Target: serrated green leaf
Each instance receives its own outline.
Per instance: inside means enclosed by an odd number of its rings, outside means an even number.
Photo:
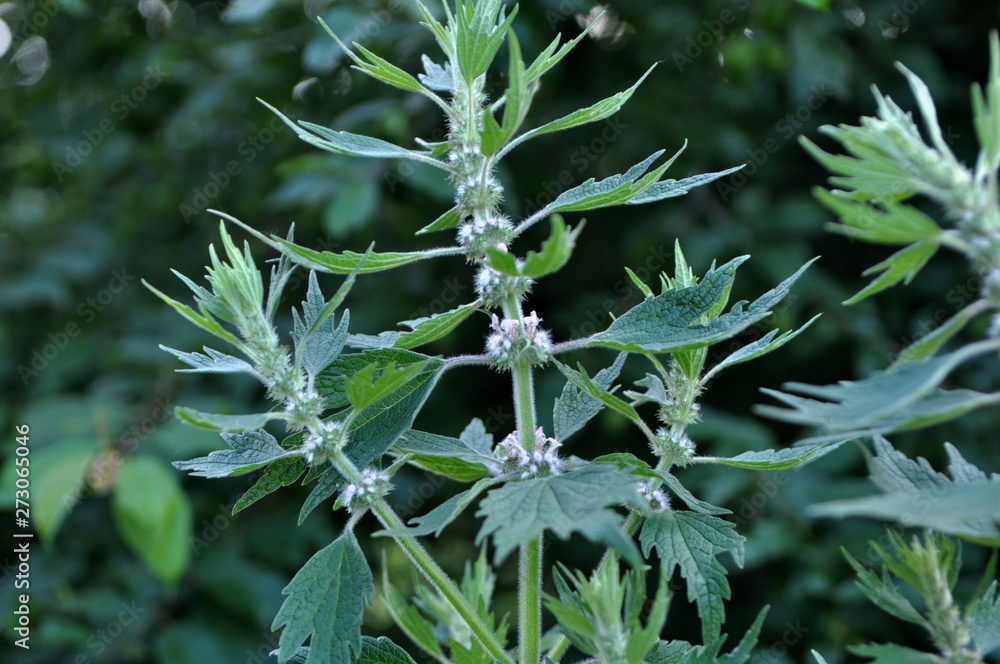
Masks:
[[[400,593],[389,581],[385,567],[383,565],[383,586],[382,595],[390,615],[395,623],[406,635],[412,641],[429,655],[442,662],[447,662],[436,637],[431,624],[424,618],[416,607],[406,601]]]
[[[1000,513],[995,506],[1000,505],[1000,474],[989,477],[967,462],[953,445],[944,444],[950,460],[951,478],[934,470],[924,458],[912,460],[895,450],[882,436],[875,436],[876,456],[869,461],[871,479],[886,493],[870,497],[826,502],[809,508],[813,515],[842,518],[852,516],[862,516],[901,522],[908,526],[921,526],[993,546],[1000,544]]]
[[[128,546],[163,582],[172,585],[178,582],[187,566],[191,551],[189,543],[193,521],[191,506],[178,481],[177,476],[166,463],[153,456],[127,456],[119,470],[112,501],[112,509],[117,529]]]
[[[741,256],[715,271],[710,271],[696,286],[678,290],[670,290],[653,298],[646,299],[614,321],[608,329],[591,337],[588,343],[632,352],[649,353],[673,352],[704,347],[733,336],[770,315],[771,309],[787,295],[791,287],[816,259],[809,261],[790,277],[743,309],[744,302],[735,303],[729,312],[702,323],[694,323],[728,293],[736,267],[746,259]]]
[[[987,310],[989,306],[985,301],[979,300],[960,310],[945,323],[914,342],[900,353],[893,362],[889,369],[894,369],[909,363],[926,359],[935,355],[940,348],[956,334],[964,328],[973,318]]]
[[[423,370],[393,392],[360,411],[354,416],[345,453],[357,467],[367,467],[380,458],[412,425],[413,421],[436,383],[444,367],[443,361],[413,352],[399,349],[379,349],[358,354],[342,355],[317,379],[316,390],[327,399],[329,408],[337,408],[349,405],[345,384],[346,378],[373,364],[383,368],[390,365],[423,363]],[[329,469],[321,477],[303,505],[299,517],[300,524],[316,506],[334,494],[345,483],[338,473]]]
[[[969,622],[969,630],[973,646],[979,654],[988,655],[1000,649],[1000,588],[997,581],[993,581],[971,611]]]
[[[576,240],[585,225],[583,221],[574,229],[568,229],[561,216],[552,215],[552,234],[543,244],[540,252],[529,251],[525,257],[523,266],[518,266],[509,253],[502,252],[493,248],[487,249],[488,263],[495,270],[513,276],[525,276],[536,279],[560,270],[569,260],[575,247]]]
[[[358,271],[363,264],[364,257],[356,269],[351,273],[332,298],[327,302],[320,289],[315,271],[310,271],[307,299],[302,303],[302,318],[293,308],[293,329],[292,334],[296,348],[296,366],[302,366],[311,376],[315,376],[332,363],[343,349],[348,337],[349,312],[345,310],[339,326],[335,326],[334,312],[341,304],[352,287]],[[324,325],[329,318],[330,325]]]
[[[456,14],[457,24],[454,28],[455,44],[455,59],[463,79],[467,85],[473,85],[475,80],[487,71],[504,39],[518,11],[518,6],[514,5],[509,16],[504,19],[500,13],[503,6],[500,0],[482,0],[473,4],[470,0],[463,0],[458,5]]]
[[[556,439],[563,443],[570,436],[581,429],[604,408],[602,402],[585,393],[571,381],[567,380],[561,394],[555,401],[553,411],[554,433]],[[620,353],[610,367],[600,370],[593,379],[593,384],[606,391],[611,390],[611,385],[618,377],[627,357],[626,353]]]
[[[558,195],[551,203],[532,215],[518,227],[522,230],[532,225],[541,219],[557,212],[590,210],[627,204],[655,184],[680,153],[676,154],[665,163],[650,172],[646,172],[651,166],[665,151],[660,150],[630,169],[624,174],[612,176],[598,182],[592,178],[581,184]]]
[[[627,89],[586,108],[577,110],[570,114],[524,133],[514,140],[500,153],[501,157],[515,147],[532,138],[551,133],[603,120],[617,113],[654,69],[657,65],[653,64],[634,85]]]
[[[646,664],[744,664],[750,660],[752,652],[757,643],[761,629],[769,607],[765,607],[760,612],[754,622],[734,650],[720,657],[719,652],[728,636],[720,634],[707,641],[705,645],[695,646],[683,641],[659,642],[645,658]]]
[[[375,532],[373,536],[386,536],[390,537],[405,536],[415,537],[433,534],[439,536],[443,529],[455,519],[485,490],[501,480],[494,478],[483,478],[467,490],[457,494],[423,516],[414,517],[410,520],[411,526],[401,529],[388,529]]]
[[[963,362],[977,355],[1000,349],[1000,343],[992,340],[969,345],[947,355],[904,365],[892,370],[875,373],[862,381],[842,381],[836,385],[822,386],[793,383],[783,385],[784,389],[823,400],[812,399],[767,389],[761,390],[792,408],[785,409],[769,406],[758,406],[758,412],[773,418],[792,423],[818,427],[835,434],[888,426],[895,430],[912,427],[913,422],[936,412],[935,422],[946,419],[949,412],[964,407],[961,399],[945,398],[941,404],[930,405],[930,410],[905,410],[925,397],[940,399],[941,393],[931,394],[953,369]],[[899,417],[905,413],[910,419]]]
[[[616,549],[634,565],[642,564],[634,542],[621,532],[622,517],[606,507],[624,503],[639,504],[632,476],[605,466],[591,464],[565,474],[512,482],[490,492],[480,505],[477,515],[486,519],[476,538],[477,544],[492,535],[495,547],[494,563],[499,565],[513,549],[534,539],[544,530],[550,530],[563,540],[576,531],[591,540],[604,543]]]
[[[852,239],[856,238],[869,243],[877,243],[906,245],[927,240],[933,240],[941,236],[942,231],[935,221],[915,208],[885,199],[875,205],[866,201],[854,201],[842,196],[835,195],[818,187],[813,189],[814,196],[825,206],[838,215],[841,221],[841,225],[831,225],[830,230],[840,233]]]
[[[396,444],[398,450],[415,455],[413,461],[427,469],[460,481],[474,481],[489,473],[489,468],[496,468],[500,465],[494,458],[471,447],[464,440],[412,430],[402,436]]]
[[[256,482],[237,502],[233,508],[233,515],[280,488],[291,485],[299,479],[308,467],[307,461],[301,456],[281,458],[268,465]]]
[[[374,597],[373,577],[366,560],[352,533],[346,532],[332,543],[314,555],[299,571],[282,592],[287,597],[274,619],[272,631],[284,627],[280,638],[278,657],[280,663],[290,659],[305,639],[311,635],[308,664],[329,663],[348,664],[363,656],[361,627],[365,604],[371,603]]]
[[[363,261],[359,274],[368,274],[391,269],[417,261],[444,256],[464,254],[461,249],[449,247],[413,252],[394,252],[365,254],[349,251],[339,254],[331,252],[312,250],[295,244],[275,235],[269,237],[226,213],[212,210],[210,211],[243,228],[259,240],[279,251],[298,264],[320,272],[338,274],[352,274]]]
[[[873,282],[843,303],[846,305],[854,304],[872,295],[902,282],[909,284],[916,275],[936,252],[939,246],[937,242],[929,241],[923,241],[900,250],[884,261],[868,269],[862,274],[866,276],[876,272],[883,272]]]
[[[884,611],[902,620],[916,624],[926,628],[930,627],[929,623],[903,594],[899,587],[885,571],[881,577],[873,570],[867,569],[842,547],[841,550],[857,577],[856,583],[869,600]]]
[[[736,564],[742,567],[744,538],[735,532],[735,525],[714,516],[682,511],[674,512],[664,511],[651,514],[644,523],[639,539],[644,555],[648,556],[655,547],[669,577],[678,566],[687,584],[689,600],[697,603],[699,615],[702,621],[703,637],[707,643],[718,634],[725,619],[723,600],[731,598],[730,588],[726,578],[726,570],[717,559],[718,554],[730,552]]]
[[[449,229],[457,227],[462,221],[462,217],[457,206],[449,210],[433,222],[417,232],[418,235],[430,232]]]
[[[375,363],[370,364],[346,379],[345,384],[346,394],[352,406],[359,411],[394,392],[420,374],[424,372],[426,365],[420,362],[398,367],[393,362],[386,365]]]
[[[638,195],[628,201],[627,205],[641,205],[686,195],[693,188],[705,185],[732,174],[745,167],[741,165],[718,172],[700,174],[679,180],[668,179],[657,182]]]
[[[491,154],[507,143],[521,127],[530,107],[535,88],[529,88],[529,80],[526,75],[524,61],[523,63],[520,46],[514,31],[510,29],[508,33],[509,37],[510,65],[509,70],[510,84],[505,94],[505,103],[503,121],[497,145]],[[488,112],[487,116],[492,117]]]
[[[207,457],[201,457],[187,461],[173,462],[174,466],[183,471],[189,471],[192,476],[211,478],[231,477],[246,474],[263,467],[279,459],[292,454],[279,445],[274,437],[263,430],[256,430],[237,434],[224,432],[221,437],[230,445],[231,449],[211,452]]]
[[[178,419],[187,424],[207,430],[238,433],[262,428],[270,421],[276,419],[288,419],[285,414],[276,412],[241,415],[231,415],[204,413],[187,407],[176,407],[175,412]]]
[[[242,372],[253,373],[253,366],[241,359],[228,355],[207,347],[203,347],[205,354],[195,352],[191,353],[181,351],[160,345],[161,349],[173,355],[193,368],[189,369],[178,369],[177,372],[190,373],[238,373]]]
[[[645,426],[637,412],[632,406],[593,381],[586,373],[582,365],[578,364],[578,370],[574,370],[558,361],[553,359],[553,362],[560,372],[584,394],[604,405],[627,417],[641,427]]]
[[[706,373],[703,379],[706,383],[713,377],[724,369],[755,359],[780,348],[800,334],[822,315],[818,314],[795,331],[789,330],[776,337],[778,330],[773,330],[761,338],[737,350],[722,360]]]
[[[236,336],[229,332],[207,311],[203,305],[199,305],[200,313],[195,312],[192,308],[176,301],[162,293],[147,282],[142,280],[144,286],[169,305],[183,317],[198,327],[232,344],[238,348],[244,349],[242,343]]]
[[[828,454],[843,445],[847,440],[836,441],[798,446],[777,450],[748,451],[731,458],[698,456],[692,459],[692,463],[719,464],[753,470],[786,470],[799,467],[812,462]]]
[[[446,336],[474,312],[479,307],[481,303],[477,301],[464,305],[450,311],[411,321],[407,321],[400,324],[411,327],[411,331],[401,333],[392,344],[394,348],[411,349],[436,340]]]

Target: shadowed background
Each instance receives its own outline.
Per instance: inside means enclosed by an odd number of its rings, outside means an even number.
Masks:
[[[312,17],[414,73],[423,53],[441,57],[407,1],[83,2],[47,0],[0,4],[0,332],[1,501],[6,531],[12,527],[14,426],[31,425],[32,517],[38,534],[31,557],[32,650],[13,649],[16,563],[12,544],[0,551],[0,658],[18,662],[263,662],[276,643],[269,629],[285,584],[310,555],[338,533],[344,517],[322,506],[297,528],[297,511],[308,489],[292,485],[233,517],[231,510],[249,481],[184,478],[167,464],[221,447],[218,437],[178,425],[169,413],[176,404],[217,412],[256,412],[266,401],[251,379],[175,374],[179,364],[157,344],[191,351],[210,341],[141,287],[140,278],[188,302],[172,268],[200,281],[219,223],[206,209],[222,209],[264,231],[285,234],[294,220],[298,243],[323,250],[405,250],[452,242],[451,235],[411,237],[450,206],[450,186],[439,174],[405,164],[338,157],[307,147],[254,100],[259,96],[291,117],[411,145],[414,137],[443,137],[439,108],[347,69],[343,55]],[[866,284],[859,272],[890,253],[824,232],[829,216],[809,195],[826,176],[796,144],[800,132],[833,149],[815,130],[873,113],[872,83],[910,109],[914,102],[893,62],[901,60],[929,83],[954,151],[968,163],[975,157],[968,88],[987,74],[987,32],[1000,21],[997,2],[873,1],[714,0],[705,2],[543,0],[523,4],[515,28],[528,59],[560,33],[568,40],[605,9],[595,32],[544,79],[527,124],[539,124],[627,88],[655,61],[660,64],[618,116],[607,122],[537,139],[514,151],[501,166],[508,213],[518,219],[577,183],[622,172],[655,150],[687,148],[667,174],[676,178],[746,163],[744,171],[672,201],[592,212],[570,265],[537,285],[528,302],[560,341],[601,329],[641,299],[622,267],[655,284],[662,269],[672,270],[675,238],[697,273],[740,254],[753,255],[738,275],[733,299],[754,299],[814,255],[823,255],[768,323],[739,337],[746,343],[776,326],[786,330],[821,312],[825,315],[798,340],[763,360],[731,370],[711,385],[704,400],[704,422],[691,431],[700,449],[719,455],[791,444],[801,432],[754,417],[750,407],[767,399],[757,391],[790,380],[824,383],[866,375],[969,301],[980,285],[959,257],[941,255],[913,282],[846,309],[839,303]],[[851,446],[803,470],[769,474],[702,468],[679,473],[697,496],[729,507],[748,541],[746,567],[733,572],[727,631],[739,636],[764,604],[772,605],[755,662],[800,662],[812,647],[831,663],[846,662],[845,645],[873,640],[921,644],[920,636],[863,601],[837,546],[866,558],[866,540],[883,534],[877,523],[813,521],[803,513],[808,503],[868,493],[860,450]],[[472,273],[460,258],[360,278],[348,300],[353,332],[372,333],[473,300]],[[456,436],[474,416],[500,439],[514,427],[507,378],[494,372],[473,369],[447,374],[417,420],[417,427]],[[1000,470],[994,415],[987,411],[944,427],[895,438],[901,451],[938,461],[946,439],[982,469]],[[615,449],[647,453],[625,421],[603,412],[588,429],[567,442],[567,452],[590,458]],[[420,515],[456,491],[457,485],[414,471],[399,475],[393,499],[404,516]],[[429,546],[455,574],[475,552],[472,509]],[[477,315],[428,353],[479,352],[489,321]],[[666,637],[698,640],[695,612],[678,579]],[[601,553],[587,542],[553,543],[549,555],[588,569]],[[562,377],[550,370],[538,375],[539,411],[547,430]],[[955,374],[964,387],[997,386],[996,364],[985,361]],[[516,610],[513,562],[502,569],[496,600],[502,612]],[[365,632],[396,634],[379,599],[367,615]],[[407,590],[411,571],[402,555],[389,546],[386,559],[396,583]],[[279,318],[284,330],[304,288],[293,283]],[[513,247],[519,254],[538,246],[547,230],[542,223]],[[611,363],[612,353],[574,356],[594,371]],[[505,87],[503,52],[488,84],[496,95]],[[632,360],[622,382],[641,378],[646,368]],[[982,567],[981,552],[968,549],[969,571]],[[275,254],[251,242],[259,265]],[[383,541],[361,539],[373,560]],[[340,279],[321,281],[330,293]]]

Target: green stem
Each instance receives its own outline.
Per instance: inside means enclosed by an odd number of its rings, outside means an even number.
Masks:
[[[519,585],[519,657],[521,664],[539,664],[541,652],[541,611],[542,555],[541,536],[520,548]],[[516,419],[523,449],[530,454],[534,448],[535,412],[532,369],[530,360],[523,358],[517,361],[512,371]],[[523,314],[520,303],[516,298],[511,298],[504,306],[505,316],[523,321]]]
[[[394,540],[430,583],[445,597],[466,623],[480,642],[493,658],[503,664],[514,664],[514,660],[505,650],[494,634],[481,619],[453,581],[437,564],[415,538],[404,536],[394,536]],[[384,527],[388,529],[397,529],[405,527],[402,521],[383,498],[373,506],[372,510]]]
[[[514,661],[494,635],[478,615],[452,579],[442,570],[415,538],[407,536],[394,536],[393,539],[436,590],[438,590],[461,616],[483,646],[495,660],[505,664],[514,664]],[[385,529],[402,529],[406,526],[384,498],[373,505],[372,510]],[[342,475],[359,483],[361,475],[355,466],[341,451],[334,455],[333,462]]]

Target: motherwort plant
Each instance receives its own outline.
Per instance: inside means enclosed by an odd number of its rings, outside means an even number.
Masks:
[[[533,287],[569,262],[584,222],[571,228],[560,215],[600,208],[646,204],[680,196],[737,169],[676,180],[663,177],[680,152],[665,160],[661,149],[620,175],[579,184],[523,220],[506,217],[496,165],[511,151],[551,133],[603,120],[618,112],[642,81],[593,105],[525,130],[539,78],[562,60],[587,32],[564,44],[558,37],[527,65],[512,26],[518,7],[506,14],[500,0],[461,0],[438,17],[417,4],[443,55],[423,58],[424,71],[414,77],[358,44],[343,47],[359,71],[396,88],[426,97],[446,114],[447,140],[408,147],[281,117],[305,142],[341,156],[413,160],[444,171],[455,189],[454,206],[416,232],[452,238],[439,248],[405,252],[322,253],[294,244],[294,238],[264,235],[223,212],[221,252],[211,247],[207,287],[178,274],[195,295],[194,308],[157,293],[187,319],[238,351],[241,357],[206,347],[203,353],[166,349],[196,372],[249,373],[263,384],[275,406],[267,412],[234,416],[178,408],[178,417],[195,426],[219,431],[229,448],[175,465],[203,477],[227,477],[261,471],[259,480],[235,506],[235,512],[298,480],[313,488],[301,509],[300,521],[321,504],[350,513],[343,534],[307,561],[288,586],[273,627],[282,631],[276,657],[283,662],[414,664],[408,652],[384,637],[362,636],[363,613],[375,594],[375,577],[355,534],[376,520],[380,528],[369,536],[392,538],[425,579],[411,602],[384,578],[380,592],[389,612],[415,648],[442,664],[537,664],[560,661],[570,646],[606,664],[747,662],[764,619],[764,610],[733,651],[720,657],[729,588],[719,554],[728,553],[741,565],[744,541],[721,508],[695,497],[679,480],[686,465],[721,464],[755,470],[788,469],[820,457],[890,417],[881,431],[969,396],[932,393],[944,370],[964,358],[1000,347],[994,340],[933,360],[929,343],[908,355],[907,386],[922,377],[928,402],[889,402],[899,381],[884,380],[867,421],[841,426],[836,407],[817,415],[833,432],[788,449],[748,452],[727,459],[703,453],[689,435],[705,385],[720,372],[779,348],[803,330],[769,333],[707,367],[708,348],[764,320],[802,274],[804,267],[753,302],[728,303],[737,270],[749,257],[735,257],[697,277],[677,245],[674,271],[648,286],[629,273],[646,298],[603,330],[584,338],[558,339],[544,326],[546,313],[528,304]],[[435,258],[456,259],[454,268],[474,270],[476,299],[445,313],[400,323],[401,329],[374,334],[357,332],[347,310],[337,313],[358,277]],[[444,372],[498,371],[509,374],[516,426],[497,443],[477,417],[457,437],[412,428],[416,416]],[[471,486],[433,509],[404,524],[392,507],[393,476],[408,463]],[[426,551],[420,539],[440,535],[460,513],[475,506],[482,523],[475,542],[493,553],[468,564],[458,583]],[[571,455],[571,437],[604,408],[632,421],[636,435],[621,439],[619,452],[594,459]],[[668,581],[678,569],[702,623],[701,644],[660,640],[671,597]],[[542,563],[542,538],[578,535],[608,547],[599,565],[589,573]],[[415,350],[443,337],[469,319],[484,326],[482,353],[442,358]],[[513,626],[493,613],[494,570],[516,552],[519,566],[518,615]],[[285,286],[296,269],[308,270],[308,290],[285,344],[273,321]],[[560,371],[567,383],[553,405],[553,431],[539,428],[533,377],[537,371]],[[281,253],[266,284],[247,247],[237,248],[224,227],[229,222]],[[497,99],[486,95],[485,76],[506,43],[509,86]],[[568,357],[587,348],[619,351],[609,366],[592,376]],[[646,363],[647,373],[630,391],[615,384],[627,359]],[[548,222],[551,235],[536,249],[523,251],[518,239],[539,222]],[[957,233],[948,241],[988,260],[994,249]],[[935,192],[964,187],[950,170],[935,178]],[[344,276],[330,299],[321,290],[319,274]],[[651,604],[647,604],[646,575],[656,560],[660,571]],[[891,239],[930,233],[919,219]],[[544,595],[545,569],[554,569],[555,596]],[[919,161],[924,153],[903,133],[899,142]],[[829,200],[849,211],[863,204],[848,196]],[[983,201],[957,197],[961,211],[975,210]],[[983,162],[994,178],[999,147]],[[543,627],[557,626],[544,653]],[[781,397],[802,410],[808,399]],[[884,201],[895,214],[897,197]],[[639,414],[648,408],[656,423]]]

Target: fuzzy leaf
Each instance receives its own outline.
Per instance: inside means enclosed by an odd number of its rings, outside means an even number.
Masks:
[[[868,269],[862,274],[866,276],[876,272],[883,272],[873,282],[849,299],[844,302],[845,305],[853,304],[901,282],[909,283],[936,252],[938,248],[938,243],[931,241],[922,241],[899,251],[884,261]]]
[[[889,369],[894,369],[905,364],[926,359],[935,355],[940,348],[956,334],[964,328],[973,318],[982,313],[988,308],[984,302],[977,301],[959,311],[946,322],[914,342],[900,353]]]
[[[366,366],[349,377],[345,381],[345,388],[348,399],[355,408],[360,411],[379,400],[391,394],[420,374],[425,372],[427,364],[419,362],[399,367],[393,362],[386,365],[376,362]]]
[[[644,192],[628,201],[628,205],[641,205],[686,195],[693,188],[707,184],[741,170],[745,166],[741,165],[718,172],[701,174],[678,180],[669,179],[660,181],[648,188]]]
[[[997,581],[993,581],[979,600],[971,614],[969,626],[973,644],[977,651],[985,656],[1000,649],[1000,588]]]
[[[349,251],[339,254],[331,252],[313,250],[295,244],[276,235],[267,236],[232,216],[223,212],[212,210],[212,212],[233,223],[237,224],[259,240],[284,254],[297,264],[319,272],[339,274],[350,274],[356,270],[361,275],[388,270],[417,261],[443,256],[463,254],[462,249],[449,247],[413,252],[361,253]]]
[[[606,507],[626,503],[639,504],[632,476],[605,466],[591,464],[564,474],[512,482],[490,492],[480,505],[477,515],[486,518],[476,538],[477,544],[492,534],[495,547],[494,563],[499,565],[513,549],[534,539],[545,529],[565,540],[575,531],[594,541],[601,542],[616,549],[634,565],[642,564],[633,541],[622,533],[620,516]]]
[[[562,443],[570,436],[584,427],[603,407],[602,402],[585,393],[571,381],[567,380],[561,394],[555,401],[553,412],[555,438]],[[627,357],[626,353],[620,353],[613,364],[609,367],[598,372],[593,379],[593,383],[600,388],[607,391],[611,389],[611,385],[618,377]]]
[[[418,235],[430,232],[449,229],[457,227],[463,220],[462,216],[457,207],[453,207],[433,222],[417,232]]]
[[[253,373],[253,367],[247,362],[239,358],[224,354],[207,347],[203,347],[205,354],[184,352],[160,345],[161,349],[173,355],[194,369],[178,369],[177,372],[194,373],[238,373],[242,372]]]
[[[315,271],[310,271],[307,299],[302,303],[302,318],[293,308],[293,329],[292,334],[296,347],[296,359],[311,376],[315,376],[332,363],[343,349],[348,337],[349,312],[345,311],[339,326],[335,325],[334,312],[341,303],[353,285],[355,273],[350,276],[330,301],[325,299],[319,287]],[[329,325],[323,325],[329,319]]]
[[[881,578],[873,569],[867,569],[842,547],[841,551],[857,575],[856,583],[871,602],[886,612],[902,620],[916,624],[926,628],[930,627],[929,623],[905,596],[885,569]]]
[[[523,222],[522,226],[526,227],[545,217],[557,212],[590,210],[627,204],[658,182],[661,176],[679,155],[680,151],[663,164],[647,174],[646,172],[651,166],[665,151],[660,150],[622,174],[609,177],[599,182],[592,178],[581,184],[558,195],[554,201],[546,206]]]
[[[523,267],[518,267],[508,254],[492,248],[486,250],[490,267],[500,272],[513,276],[525,276],[536,279],[560,270],[569,260],[575,247],[576,240],[586,223],[582,222],[574,229],[568,229],[561,216],[553,214],[551,237],[542,244],[541,252],[529,251],[525,257]]]
[[[401,324],[411,327],[411,331],[402,333],[394,340],[392,347],[406,349],[414,348],[441,338],[448,334],[473,313],[480,304],[478,300],[469,304],[461,306],[453,310],[412,321],[407,321]]]
[[[949,457],[951,478],[934,470],[924,458],[912,460],[896,450],[881,436],[875,436],[876,456],[869,461],[871,479],[885,494],[863,498],[832,501],[809,507],[813,515],[841,518],[851,516],[861,516],[896,521],[912,527],[925,527],[993,546],[1000,544],[1000,509],[1000,474],[989,476],[967,462],[953,445],[946,443],[945,449]]]
[[[509,16],[504,19],[501,13],[503,6],[501,0],[481,0],[475,4],[463,0],[458,4],[455,16],[457,23],[454,30],[455,40],[455,57],[462,77],[468,85],[472,85],[475,80],[487,71],[504,39],[509,28],[518,11],[518,6],[514,5]]]
[[[646,664],[745,664],[750,660],[752,652],[757,643],[763,623],[769,608],[765,607],[758,615],[754,622],[734,650],[720,657],[718,653],[728,637],[723,634],[718,634],[701,646],[695,646],[683,641],[659,642],[644,660]]]
[[[843,445],[848,440],[841,440],[825,443],[820,443],[798,446],[777,450],[748,451],[731,458],[715,457],[695,457],[691,462],[698,463],[719,464],[753,470],[786,470],[799,467],[812,462],[828,454]]]
[[[865,201],[854,201],[843,196],[838,196],[818,187],[813,189],[813,193],[820,202],[840,217],[841,224],[828,226],[829,230],[840,233],[852,239],[856,238],[866,242],[896,245],[906,245],[938,238],[942,233],[941,228],[931,218],[912,207],[891,201],[891,199],[880,199],[878,206]]]
[[[499,464],[492,456],[475,449],[463,440],[419,431],[411,430],[402,436],[395,446],[401,451],[417,455],[413,458],[416,463],[429,470],[463,481],[473,481],[488,473],[490,467],[495,467]]]
[[[200,313],[196,312],[190,307],[174,300],[152,286],[147,281],[141,280],[144,286],[169,305],[183,317],[198,327],[232,344],[238,348],[243,348],[241,341],[234,335],[228,331],[206,310],[204,305],[199,305]]]
[[[291,485],[298,480],[308,467],[306,460],[300,456],[281,458],[268,465],[256,482],[237,502],[233,508],[233,515],[280,488]]]
[[[687,583],[689,600],[697,603],[704,638],[707,643],[719,633],[725,618],[723,600],[731,597],[730,587],[726,579],[726,570],[715,557],[724,552],[730,552],[737,564],[742,567],[744,538],[735,532],[735,525],[714,516],[682,511],[674,512],[665,511],[652,514],[645,521],[639,538],[645,557],[655,548],[664,566],[665,573],[671,575],[678,566]]]
[[[285,662],[292,657],[304,640],[312,634],[307,664],[334,662],[346,664],[352,662],[351,651],[359,658],[362,654],[361,622],[366,602],[370,604],[374,597],[373,576],[353,534],[347,532],[325,548],[318,552],[304,565],[282,592],[287,598],[274,619],[272,631],[284,627],[280,638],[278,656],[279,662]]]
[[[389,581],[383,565],[383,588],[382,595],[386,606],[393,620],[411,641],[440,662],[445,658],[431,625],[414,605],[407,602],[396,588]]]
[[[961,400],[941,398],[939,393],[931,393],[955,367],[973,357],[1000,348],[1000,342],[990,341],[971,344],[950,354],[920,362],[909,363],[892,370],[875,373],[862,381],[842,381],[836,385],[818,386],[799,383],[783,384],[784,389],[824,400],[817,400],[768,389],[761,390],[792,408],[786,409],[769,406],[759,406],[757,412],[779,420],[809,426],[821,427],[831,433],[847,432],[870,429],[888,424],[895,430],[906,428],[936,412],[933,421],[942,421],[952,410],[965,408]],[[933,410],[909,410],[907,419],[898,416],[926,395],[940,401]],[[959,393],[970,396],[979,393]]]
[[[192,476],[212,478],[232,477],[249,473],[290,454],[280,446],[274,437],[263,430],[259,430],[236,434],[223,432],[222,437],[233,449],[210,452],[209,456],[185,461],[174,462],[173,465],[180,470],[191,471]]]
[[[414,517],[409,521],[414,525],[401,529],[388,529],[376,532],[373,536],[408,536],[415,537],[428,535],[432,533],[437,537],[442,531],[449,524],[485,490],[501,480],[492,478],[483,478],[467,490],[457,494],[423,516]]]
[[[422,363],[423,369],[394,391],[360,411],[354,418],[345,453],[357,467],[367,467],[380,458],[412,425],[413,421],[436,383],[444,366],[443,361],[410,351],[396,349],[371,350],[360,354],[342,355],[317,379],[316,390],[328,400],[330,408],[345,407],[349,403],[344,379],[373,364],[383,368],[392,365]],[[316,506],[334,494],[345,483],[337,472],[329,470],[322,475],[302,506],[299,517],[300,524]]]
[[[617,113],[654,69],[657,65],[653,64],[633,86],[626,90],[611,96],[589,107],[575,111],[570,114],[529,131],[523,134],[516,139],[502,152],[501,156],[514,147],[521,144],[530,139],[546,134],[564,130],[590,123],[601,121]]]
[[[737,350],[716,364],[704,377],[704,383],[726,368],[755,359],[771,352],[781,347],[793,339],[810,326],[822,314],[818,314],[797,330],[789,330],[776,337],[778,330],[773,330],[761,338]]]
[[[644,425],[636,410],[630,405],[603,387],[594,382],[586,373],[582,365],[578,365],[577,371],[553,359],[554,364],[565,377],[585,395],[627,417],[641,426]],[[612,377],[608,382],[614,381]]]
[[[275,412],[255,414],[237,415],[229,415],[205,413],[184,407],[177,407],[174,412],[180,420],[187,424],[209,430],[236,433],[260,429],[273,419],[285,419],[285,414]]]

